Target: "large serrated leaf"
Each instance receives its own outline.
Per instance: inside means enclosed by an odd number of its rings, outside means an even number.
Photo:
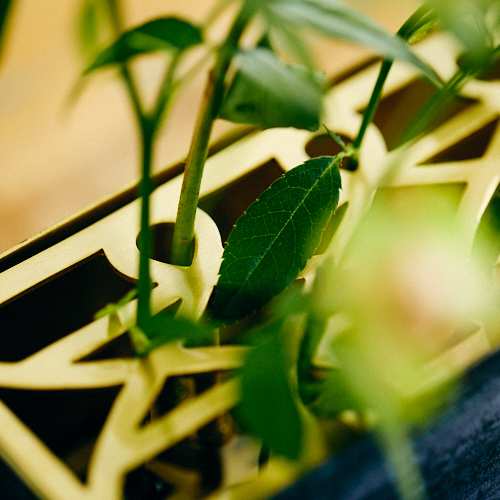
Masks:
[[[398,59],[406,61],[417,67],[433,81],[438,84],[442,83],[434,70],[415,55],[400,37],[392,35],[365,14],[338,0],[247,0],[247,4],[261,13],[269,24],[279,30],[285,25],[294,29],[287,32],[294,33],[304,28],[312,29],[326,36],[341,39],[369,47],[389,59]]]
[[[238,57],[237,62],[239,69],[234,78],[224,101],[220,114],[222,118],[238,123],[246,123],[256,125],[263,128],[280,127],[292,127],[314,131],[318,129],[322,107],[322,98],[323,80],[322,76],[313,72],[306,67],[295,65],[285,65],[270,49],[259,47]]]
[[[267,326],[260,332],[261,336],[256,346],[250,353],[244,365],[240,370],[242,398],[240,404],[237,408],[237,414],[247,430],[261,438],[265,447],[280,455],[284,455],[292,459],[298,459],[301,450],[303,427],[296,400],[292,391],[284,346],[279,342],[279,333],[281,321]]]
[[[122,63],[137,55],[175,48],[179,50],[184,50],[190,47],[201,43],[202,39],[200,29],[183,20],[173,17],[154,19],[153,20],[126,32],[115,42],[100,53],[92,64],[85,70],[85,74],[105,66],[113,64]]]
[[[263,306],[271,299],[285,289],[305,266],[308,259],[312,257],[320,242],[323,231],[338,203],[341,181],[338,167],[343,155],[332,157],[321,157],[312,159],[293,169],[277,180],[253,203],[239,220],[229,237],[224,253],[224,259],[220,269],[220,276],[211,305],[211,314],[214,321],[227,324],[240,320]]]

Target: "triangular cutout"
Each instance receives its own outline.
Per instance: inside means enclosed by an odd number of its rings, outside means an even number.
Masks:
[[[82,482],[86,481],[87,469],[94,444],[105,422],[109,412],[121,386],[104,388],[78,389],[65,390],[31,390],[4,388],[0,388],[0,398],[19,419],[37,435],[54,454],[67,464]]]
[[[481,158],[485,153],[489,145],[497,126],[499,119],[495,119],[480,129],[453,145],[440,152],[431,158],[420,164],[425,165],[439,163],[454,162]]]
[[[15,362],[20,361],[92,322],[95,314],[109,303],[116,302],[136,286],[133,280],[124,276],[114,269],[102,250],[92,256],[28,289],[0,306],[0,322],[2,326],[0,338],[0,362]]]
[[[199,207],[209,214],[216,223],[222,238],[222,242],[225,243],[234,225],[239,217],[243,214],[250,204],[254,202],[261,193],[271,185],[271,183],[282,176],[285,173],[276,160],[273,159],[258,167],[237,180],[225,186],[219,190],[200,199]]]

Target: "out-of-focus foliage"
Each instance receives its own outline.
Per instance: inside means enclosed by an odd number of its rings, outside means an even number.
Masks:
[[[345,266],[341,269],[325,269],[329,278],[320,280],[313,304],[320,311],[342,311],[348,318],[351,327],[336,339],[333,348],[343,370],[347,373],[353,390],[368,408],[376,408],[381,415],[398,416],[403,401],[432,386],[434,379],[423,380],[420,369],[443,352],[452,343],[456,331],[475,320],[480,320],[486,314],[489,298],[481,267],[475,261],[469,260],[460,227],[454,224],[454,204],[447,198],[429,189],[412,198],[409,193],[381,195],[354,236],[348,248]],[[421,416],[421,406],[415,416]]]
[[[12,0],[2,0],[0,3],[0,55],[1,53],[2,45],[4,41],[6,28],[7,26],[7,22],[9,14],[12,9],[12,4],[13,4]]]
[[[251,51],[240,55],[235,62],[239,68],[229,88],[220,113],[220,117],[237,123],[253,124],[262,128],[281,127],[292,127],[314,131],[319,128],[322,109],[323,75],[315,73],[305,66],[291,65],[286,65],[269,49],[258,47]]]
[[[500,2],[496,0],[429,0],[428,4],[435,9],[443,27],[451,32],[462,46],[464,53],[462,64],[467,67],[469,71],[482,71],[494,62],[498,57],[496,50],[498,46],[500,31]]]
[[[187,22],[178,18],[168,17],[153,20],[123,33],[118,40],[98,54],[92,64],[86,69],[85,73],[113,64],[124,63],[136,56],[158,51],[168,51],[173,49],[184,50],[202,42],[200,29]]]
[[[407,44],[399,37],[395,37],[390,35],[368,16],[339,0],[247,0],[248,9],[253,9],[263,17],[272,32],[274,32],[299,54],[304,53],[304,47],[300,46],[300,38],[296,35],[305,29],[309,29],[325,36],[344,40],[366,46],[388,58],[404,60],[416,66],[433,81],[439,84],[439,79],[433,70],[414,55],[408,48]]]

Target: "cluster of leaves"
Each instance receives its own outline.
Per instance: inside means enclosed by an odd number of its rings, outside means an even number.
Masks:
[[[322,34],[367,45],[391,58],[400,58],[420,68],[430,79],[437,80],[435,73],[411,52],[401,37],[393,37],[367,17],[338,1],[308,0],[269,0],[257,2],[245,1],[226,41],[221,45],[216,64],[225,68],[219,75],[223,99],[214,91],[211,105],[206,107],[212,121],[218,116],[237,123],[249,123],[262,128],[290,126],[315,131],[321,122],[323,83],[322,76],[306,64],[309,59],[305,42],[297,33],[306,27]],[[340,180],[338,169],[341,159],[348,154],[344,152],[336,157],[315,159],[298,167],[276,182],[240,220],[229,240],[219,283],[213,303],[212,318],[218,324],[236,321],[262,306],[289,285],[314,253],[324,228],[337,205]],[[150,246],[148,198],[151,192],[150,176],[152,149],[166,108],[181,79],[175,78],[178,61],[185,51],[203,42],[202,29],[182,19],[165,17],[147,22],[128,30],[117,30],[114,40],[97,53],[84,72],[84,77],[102,68],[119,67],[134,107],[143,142],[141,243],[141,264],[138,289],[138,326],[148,338],[153,324],[149,303],[151,284],[148,265]],[[166,52],[169,57],[164,79],[152,109],[144,109],[128,64],[133,58],[153,52]],[[239,40],[244,30],[257,15],[264,20],[265,30],[261,43],[252,49],[239,47]],[[98,18],[94,0],[87,0],[81,37],[90,45],[96,46],[99,33],[95,26]],[[272,45],[274,39],[283,41],[301,57],[302,64],[286,64]],[[117,2],[108,0],[108,16],[119,27]],[[275,264],[273,284],[268,290],[264,289],[269,270]],[[238,277],[232,276],[237,268],[241,272]],[[203,149],[198,143],[193,149]]]
[[[323,79],[309,64],[310,58],[305,38],[297,35],[304,29],[368,46],[386,57],[357,138],[352,145],[345,145],[335,134],[331,134],[343,148],[338,156],[314,158],[293,169],[271,185],[238,221],[227,242],[218,283],[210,304],[210,327],[232,324],[261,309],[290,285],[316,251],[325,228],[337,206],[341,184],[339,165],[344,158],[351,157],[354,162],[365,131],[372,119],[393,60],[397,58],[415,66],[439,89],[407,136],[415,136],[451,96],[455,95],[468,78],[484,71],[496,62],[500,53],[495,43],[498,24],[498,2],[491,0],[452,2],[445,0],[431,0],[406,22],[394,38],[370,19],[337,0],[246,0],[232,28],[216,54],[216,81],[200,117],[200,128],[206,132],[195,136],[191,157],[203,167],[212,123],[218,117],[237,123],[248,123],[261,128],[288,126],[315,131],[321,124]],[[261,437],[268,448],[294,459],[300,457],[302,434],[301,404],[310,403],[317,411],[337,415],[347,409],[366,409],[366,401],[354,396],[343,373],[335,372],[320,384],[310,380],[311,358],[324,334],[327,321],[334,309],[319,313],[311,304],[314,300],[314,290],[311,295],[287,300],[273,322],[248,337],[255,346],[242,370],[243,398],[240,409],[247,427]],[[189,342],[203,344],[211,339],[212,330],[176,316],[171,309],[152,317],[149,308],[150,281],[148,264],[150,248],[148,200],[151,190],[149,177],[152,147],[171,96],[181,79],[175,80],[178,59],[190,48],[203,43],[203,29],[181,19],[165,17],[117,33],[115,39],[96,55],[85,71],[85,75],[110,66],[119,67],[135,108],[143,141],[142,195],[143,199],[141,265],[138,290],[138,320],[130,329],[137,353],[142,356],[161,343],[183,338]],[[454,77],[443,84],[439,76],[410,50],[409,46],[427,34],[437,21],[463,42],[463,63]],[[130,59],[152,52],[167,52],[170,57],[163,84],[152,109],[147,111],[142,108],[128,68]],[[265,27],[261,41],[253,48],[240,48],[241,33],[259,16]],[[306,320],[299,336],[291,335],[289,316],[298,312],[305,314]],[[298,60],[295,64],[285,63],[279,54],[284,47]],[[317,281],[326,280],[320,269]],[[197,192],[189,194],[196,204]],[[294,351],[300,352],[298,358],[291,355]]]
[[[433,121],[459,92],[471,78],[478,78],[487,77],[497,65],[500,58],[500,5],[498,0],[428,0],[425,7],[433,12],[440,25],[454,37],[461,48],[461,54],[458,60],[458,67],[455,73],[428,102],[402,137],[402,143],[418,135],[430,127]]]

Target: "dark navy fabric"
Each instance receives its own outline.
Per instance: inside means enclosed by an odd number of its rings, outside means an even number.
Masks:
[[[450,408],[415,438],[414,445],[426,485],[428,500],[500,500],[500,353],[496,353],[471,369],[465,378],[460,396]],[[372,438],[366,436],[335,456],[292,486],[273,498],[277,500],[397,500],[398,496],[390,478],[386,462]]]

